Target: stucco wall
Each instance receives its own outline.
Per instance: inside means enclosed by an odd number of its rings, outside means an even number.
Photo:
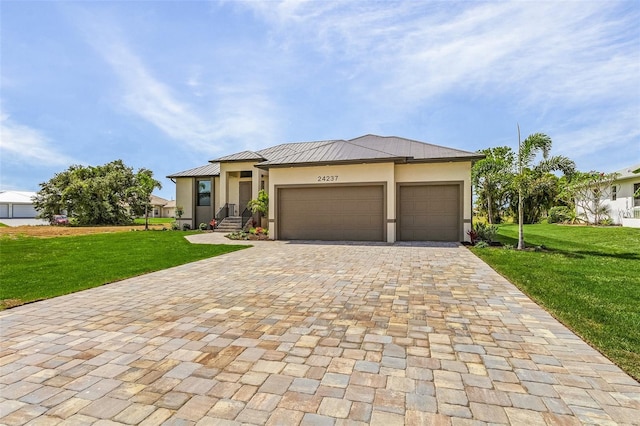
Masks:
[[[182,216],[182,223],[179,224],[181,227],[183,223],[188,223],[193,226],[192,222],[194,214],[193,210],[194,200],[193,201],[194,182],[194,178],[176,178],[176,206],[182,207],[184,212]]]

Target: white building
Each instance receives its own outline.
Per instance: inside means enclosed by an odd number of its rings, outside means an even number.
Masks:
[[[616,171],[618,175],[612,186],[611,196],[603,202],[609,209],[610,216],[614,222],[623,226],[640,228],[640,194],[637,193],[640,191],[640,164],[638,164]]]
[[[0,194],[0,218],[36,218],[37,212],[33,204],[32,198],[36,196],[36,192],[18,191],[2,191]]]

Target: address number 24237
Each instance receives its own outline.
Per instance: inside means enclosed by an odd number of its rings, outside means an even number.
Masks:
[[[319,175],[321,176],[317,176],[317,182],[334,182],[338,181],[338,175]]]

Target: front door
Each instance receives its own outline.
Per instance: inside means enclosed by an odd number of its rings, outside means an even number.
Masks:
[[[252,198],[252,182],[248,181],[241,181],[239,184],[239,198],[238,215],[242,215],[243,212],[249,202]]]

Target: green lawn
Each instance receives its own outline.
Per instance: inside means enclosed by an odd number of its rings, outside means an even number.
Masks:
[[[149,218],[148,221],[149,224],[170,224],[176,220],[173,218]],[[138,218],[134,219],[134,224],[144,225],[145,223],[145,219],[143,218]]]
[[[472,251],[580,336],[603,353],[636,379],[640,379],[640,230],[620,227],[597,227],[546,225],[525,225],[525,241],[528,247],[545,246],[543,251],[519,251],[500,248],[472,248]],[[517,225],[502,225],[499,231],[499,240],[507,244],[517,245]]]
[[[138,231],[51,238],[15,237],[4,236],[0,238],[0,309],[10,306],[36,300],[45,299],[94,287],[107,283],[238,250],[247,246],[190,244],[184,237],[188,233],[171,231]]]

